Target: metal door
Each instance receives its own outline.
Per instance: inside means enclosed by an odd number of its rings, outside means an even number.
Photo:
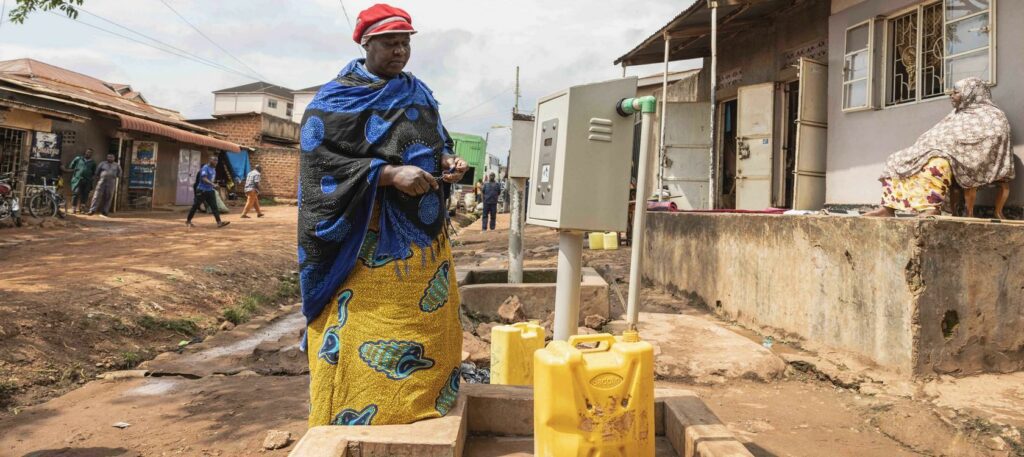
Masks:
[[[678,102],[669,102],[667,107],[666,144],[663,174],[663,184],[667,189],[672,201],[676,203],[680,209],[690,210],[699,209],[710,209],[709,198],[710,172],[709,155],[711,138],[709,133],[710,103]]]
[[[738,91],[737,156],[736,185],[736,208],[744,210],[761,210],[771,207],[772,185],[772,170],[774,119],[774,82],[741,87]]]
[[[796,152],[793,209],[806,210],[821,210],[825,203],[825,180],[827,149],[827,65],[810,59],[801,58],[799,82],[800,87],[797,119]]]
[[[199,170],[201,165],[201,152],[182,148],[179,153],[179,158],[178,175],[176,189],[176,205],[192,205],[194,197],[194,191],[193,186],[195,177]]]

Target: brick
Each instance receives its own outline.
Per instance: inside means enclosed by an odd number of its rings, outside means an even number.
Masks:
[[[466,434],[465,415],[467,401],[465,394],[460,394],[459,400],[446,417],[405,425],[357,426],[321,426],[309,430],[306,435],[312,437],[307,445],[305,437],[288,456],[292,457],[341,457],[346,455],[337,451],[343,442],[348,447],[349,455],[364,457],[461,457]]]
[[[681,391],[678,394],[664,398],[665,408],[664,417],[666,434],[675,449],[684,457],[753,457],[745,447],[735,439],[731,432],[704,403],[701,399],[691,392]]]

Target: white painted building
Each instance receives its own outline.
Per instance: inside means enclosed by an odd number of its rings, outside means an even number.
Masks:
[[[294,107],[291,119],[296,123],[301,123],[306,108],[322,86],[319,85],[303,89],[293,92]]]
[[[294,108],[294,94],[292,90],[264,82],[258,82],[240,86],[214,91],[215,98],[214,115],[223,115],[253,113],[267,114],[288,120],[293,120]],[[297,113],[301,117],[302,111]]]

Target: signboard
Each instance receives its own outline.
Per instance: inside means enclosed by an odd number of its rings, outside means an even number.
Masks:
[[[133,144],[133,150],[128,185],[129,189],[147,189],[152,190],[154,186],[158,144],[154,142],[144,141],[135,141]]]
[[[42,132],[36,131],[34,134],[34,139],[30,153],[30,160],[45,160],[60,161],[61,157],[61,136],[57,133]]]

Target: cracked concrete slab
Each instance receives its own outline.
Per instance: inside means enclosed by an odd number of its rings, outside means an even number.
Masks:
[[[655,374],[662,379],[683,381],[699,384],[718,384],[733,379],[749,379],[767,382],[782,377],[787,367],[786,363],[768,349],[724,328],[715,322],[699,316],[653,313],[640,313],[639,331],[642,339],[653,344],[655,348]],[[625,321],[615,321],[606,325],[605,330],[619,335],[626,327]]]

